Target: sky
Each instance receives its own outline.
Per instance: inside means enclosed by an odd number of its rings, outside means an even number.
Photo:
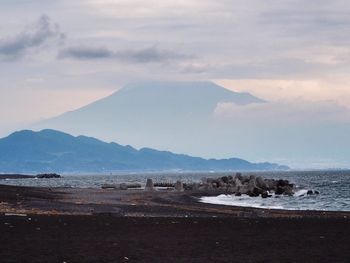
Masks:
[[[223,118],[240,115],[245,120],[257,121],[262,118],[273,121],[279,120],[291,123],[314,121],[343,128],[350,123],[350,14],[350,4],[348,0],[287,0],[283,1],[271,0],[197,0],[160,1],[124,0],[0,0],[0,136],[4,136],[13,131],[35,122],[75,109],[112,93],[130,81],[141,80],[209,80],[235,91],[248,92],[271,103],[238,108],[234,105],[219,105],[214,113]]]

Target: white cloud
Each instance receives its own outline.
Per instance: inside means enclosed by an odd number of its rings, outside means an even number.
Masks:
[[[319,124],[325,124],[330,125],[335,123],[342,124],[350,124],[350,109],[340,106],[333,102],[329,101],[313,102],[302,100],[296,101],[282,101],[253,104],[243,106],[239,106],[231,103],[220,103],[215,110],[214,117],[223,121],[234,121],[241,124],[262,125],[272,125],[271,128],[278,124],[288,126]]]
[[[48,16],[44,15],[38,19],[36,23],[28,27],[20,33],[12,37],[0,39],[0,58],[2,57],[6,59],[14,59],[26,55],[27,52],[43,46],[52,40],[57,41],[63,41],[65,36],[60,30],[58,24],[53,24]]]

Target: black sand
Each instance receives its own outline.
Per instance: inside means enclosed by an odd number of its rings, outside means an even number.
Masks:
[[[350,262],[350,218],[348,212],[294,212],[217,206],[198,203],[195,197],[184,193],[148,193],[133,191],[116,191],[65,189],[56,190],[32,188],[25,188],[0,186],[0,201],[2,205],[0,211],[0,262]],[[17,212],[23,215],[10,215]]]

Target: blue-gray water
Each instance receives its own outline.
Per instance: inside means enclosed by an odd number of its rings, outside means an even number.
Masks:
[[[274,198],[263,199],[260,197],[250,197],[244,196],[240,197],[228,196],[221,196],[201,200],[207,202],[221,204],[268,208],[278,208],[296,210],[320,210],[343,211],[350,211],[350,171],[292,171],[290,172],[262,172],[246,173],[251,174],[260,175],[266,178],[283,179],[287,179],[291,182],[296,184],[299,190],[295,196],[291,197],[284,196],[279,198]],[[102,184],[110,183],[133,182],[137,182],[144,184],[147,178],[152,178],[156,181],[161,182],[174,182],[179,179],[185,182],[199,181],[204,177],[217,177],[234,173],[204,173],[182,172],[163,172],[161,173],[148,173],[105,175],[65,175],[59,179],[26,179],[0,180],[0,184],[28,186],[51,187],[67,187],[90,188],[100,188]],[[302,194],[309,189],[320,191],[319,195],[308,196]]]

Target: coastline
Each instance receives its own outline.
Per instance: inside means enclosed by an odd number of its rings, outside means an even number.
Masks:
[[[165,191],[147,192],[135,190],[120,191],[99,189],[43,188],[6,186],[0,185],[0,224],[1,238],[0,257],[2,262],[188,262],[347,262],[350,257],[350,212],[298,211],[275,210],[225,206],[206,204],[198,202],[199,193],[169,192]]]

